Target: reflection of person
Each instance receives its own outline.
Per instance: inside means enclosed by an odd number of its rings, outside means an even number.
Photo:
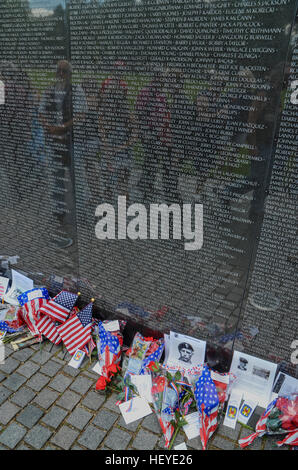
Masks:
[[[83,121],[87,110],[86,99],[82,87],[77,85],[72,85],[72,69],[70,63],[64,60],[58,62],[55,81],[53,85],[46,89],[41,99],[39,110],[40,119],[44,128],[48,159],[49,169],[53,174],[55,184],[52,197],[55,202],[55,213],[60,224],[64,229],[67,222],[67,212],[64,208],[67,206],[69,214],[73,213],[74,209],[71,194],[71,185],[70,168],[73,150],[72,145],[72,135],[73,125],[78,124]],[[66,248],[72,244],[72,239],[67,237],[55,242],[62,248]],[[69,221],[70,227],[73,221]]]
[[[194,350],[192,346],[188,343],[180,343],[178,346],[178,348],[180,356],[178,360],[183,362],[191,364],[191,359],[194,353]]]
[[[238,370],[239,369],[245,371],[247,370],[247,366],[248,362],[245,358],[240,357],[239,360]]]
[[[159,164],[161,162],[166,173],[168,165],[170,149],[168,145],[169,129],[169,110],[166,97],[163,91],[164,87],[164,79],[162,69],[156,68],[154,72],[152,80],[149,85],[142,89],[139,94],[136,101],[136,113],[138,128],[138,133],[143,147],[144,155],[143,172],[138,185],[141,189],[144,189],[144,196],[148,197],[153,191],[156,176]],[[163,187],[165,187],[166,181],[164,173]]]
[[[135,141],[136,137],[135,121],[133,113],[130,112],[126,90],[116,82],[109,85],[105,93],[105,99],[101,102],[99,114],[99,126],[102,184],[104,190],[109,198],[119,184],[121,193],[127,195],[129,174],[132,160],[132,146]]]

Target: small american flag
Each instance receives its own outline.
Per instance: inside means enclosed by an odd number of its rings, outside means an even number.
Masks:
[[[91,340],[92,312],[93,304],[91,301],[86,307],[76,314],[75,314],[70,318],[63,324],[57,327],[58,332],[62,339],[69,353],[72,355],[76,352],[77,349],[81,349]]]
[[[46,304],[47,300],[43,298],[37,298],[35,299],[30,301],[24,304],[24,305],[21,310],[21,315],[23,319],[26,323],[29,329],[33,336],[37,336],[41,337],[41,335],[37,327],[37,322],[40,318],[40,313],[39,313],[42,306]]]
[[[200,435],[202,443],[203,450],[206,450],[208,440],[213,434],[217,427],[217,419],[219,404],[219,399],[217,394],[216,387],[211,377],[210,371],[208,367],[204,366],[202,374],[198,380],[195,384],[194,394],[197,402],[198,409],[201,413],[201,418]]]
[[[294,432],[290,432],[283,440],[277,442],[277,446],[281,447],[284,443],[285,444],[292,446],[297,446],[298,444],[298,431],[292,431]]]
[[[253,433],[244,438],[240,439],[238,442],[241,448],[243,448],[249,445],[258,437],[259,437],[263,436],[266,432],[266,425],[267,419],[271,412],[277,401],[277,399],[274,399],[268,406],[267,408],[259,420],[256,425],[256,429],[255,433]]]
[[[77,300],[78,296],[77,294],[71,293],[67,291],[62,291],[58,294],[45,305],[40,309],[40,313],[49,316],[52,320],[57,321],[61,323],[64,323]]]
[[[61,337],[60,337],[55,324],[50,318],[45,315],[37,321],[36,325],[40,333],[47,337],[50,341],[56,345],[58,345],[61,341]]]

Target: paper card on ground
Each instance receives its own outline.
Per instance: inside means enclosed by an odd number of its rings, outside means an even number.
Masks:
[[[0,343],[1,343],[7,332],[8,331],[0,330]]]
[[[119,321],[117,320],[113,321],[111,321],[108,323],[107,324],[103,323],[103,327],[104,327],[106,331],[111,331],[109,332],[121,330],[120,329]]]
[[[152,413],[152,411],[148,403],[144,398],[140,397],[136,397],[119,405],[119,408],[126,424],[129,424],[148,415]]]
[[[99,363],[98,361],[92,369],[94,371],[100,375],[102,375],[102,368]]]
[[[170,331],[169,352],[167,365],[172,366],[177,366],[186,370],[204,363],[206,346],[206,341],[204,341],[181,334]]]
[[[238,391],[233,391],[230,397],[227,407],[225,418],[223,424],[223,425],[233,429],[235,429],[238,417],[239,411],[240,406],[242,398],[242,393],[236,392]]]
[[[296,392],[297,394],[298,390],[298,379],[297,379],[286,374],[282,372],[279,372],[279,373],[274,384],[273,391],[276,394],[283,395],[287,395]]]
[[[187,448],[185,442],[182,443],[174,447],[175,450],[187,450]]]
[[[9,290],[4,296],[4,300],[8,303],[12,304],[13,305],[19,305],[19,303],[17,299],[17,297],[23,293],[32,289],[33,289],[33,280],[16,271],[12,269],[11,271],[12,273],[12,282],[11,286]]]
[[[150,403],[154,402],[153,401],[151,392],[152,386],[152,380],[151,375],[131,375],[131,381],[133,385],[135,385],[140,396]]]
[[[8,278],[4,277],[1,276],[0,279],[0,298],[2,298],[5,294],[8,286],[9,280]]]
[[[274,379],[278,365],[238,351],[234,351],[230,372],[237,376],[236,380],[231,391],[237,390],[242,393],[244,399],[249,398],[253,395],[258,397],[258,402],[259,406],[266,408],[270,402]]]
[[[185,415],[185,420],[186,420],[188,424],[183,426],[183,429],[188,439],[192,439],[198,437],[200,433],[201,414],[198,412],[193,412],[186,416]]]
[[[249,400],[245,399],[240,408],[238,416],[238,421],[243,424],[247,424],[253,413],[258,403],[257,401]]]
[[[84,351],[78,350],[77,350],[68,364],[70,366],[77,369],[80,367],[83,361],[86,354]]]

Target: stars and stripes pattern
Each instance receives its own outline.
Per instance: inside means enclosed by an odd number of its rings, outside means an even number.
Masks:
[[[159,348],[147,357],[144,360],[141,371],[140,370],[140,375],[144,375],[147,365],[150,364],[151,361],[158,362],[160,359],[164,349],[164,342],[162,342],[162,344],[158,347]]]
[[[38,329],[37,324],[37,323],[41,316],[40,311],[40,310],[43,306],[47,304],[47,300],[43,298],[37,298],[35,299],[30,301],[24,304],[22,308],[21,315],[28,327],[33,336],[37,336],[41,337],[41,334]]]
[[[61,340],[61,338],[57,330],[57,328],[55,324],[50,318],[45,315],[43,317],[38,320],[36,325],[40,333],[41,333],[47,338],[54,344],[56,345],[60,344]]]
[[[277,442],[277,446],[279,446],[279,447],[285,444],[292,446],[297,446],[298,444],[298,431],[293,431],[295,432],[291,432],[282,440]]]
[[[206,450],[208,440],[217,428],[217,420],[219,404],[219,401],[215,385],[211,377],[210,371],[208,366],[204,366],[203,369],[202,374],[195,384],[194,389],[194,393],[198,408],[201,413],[201,419],[200,434],[203,450]]]
[[[63,324],[57,327],[58,332],[62,339],[69,353],[72,355],[76,352],[77,349],[82,349],[91,339],[92,315],[93,303],[91,302],[83,309],[79,312],[75,314],[70,318]]]
[[[258,437],[259,437],[263,436],[266,432],[266,425],[267,419],[276,403],[277,399],[274,399],[268,406],[267,408],[259,420],[256,425],[256,429],[255,433],[253,433],[239,440],[238,442],[241,448],[243,448],[249,445]]]
[[[78,295],[67,291],[62,291],[58,294],[45,305],[40,309],[40,313],[46,315],[55,321],[62,323],[66,321],[77,300]]]

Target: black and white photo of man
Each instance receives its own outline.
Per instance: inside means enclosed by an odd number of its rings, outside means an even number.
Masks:
[[[178,345],[178,348],[180,356],[178,360],[186,363],[191,364],[191,359],[194,353],[194,349],[193,348],[189,343],[183,342]]]

